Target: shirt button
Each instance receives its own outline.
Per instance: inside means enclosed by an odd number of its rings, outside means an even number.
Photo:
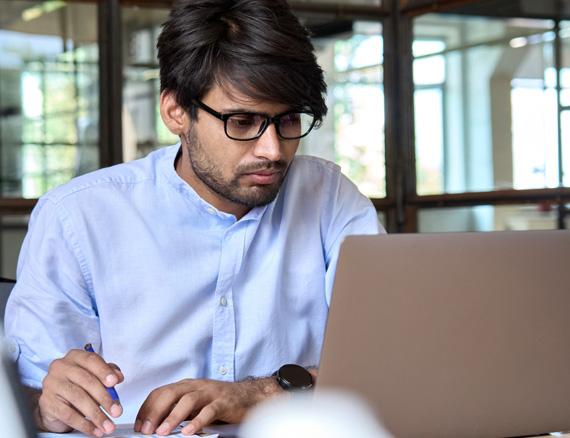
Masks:
[[[227,306],[228,302],[227,303],[227,298],[224,296],[222,296],[220,300],[220,305],[224,307]]]
[[[207,210],[208,213],[212,215],[215,215],[216,213],[216,211],[211,207],[210,206]]]
[[[222,375],[226,375],[228,371],[224,366],[223,366],[219,368],[219,373]]]

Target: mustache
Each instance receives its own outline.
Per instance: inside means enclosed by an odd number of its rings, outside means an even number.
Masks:
[[[283,171],[287,168],[287,164],[284,160],[272,161],[267,160],[263,161],[247,164],[242,165],[237,168],[237,173],[242,174],[246,174],[255,173],[261,171],[273,170],[278,172]]]

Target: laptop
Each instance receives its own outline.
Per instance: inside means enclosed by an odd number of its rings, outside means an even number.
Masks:
[[[341,248],[316,391],[332,387],[352,391],[365,398],[384,425],[397,437],[512,437],[570,430],[570,231],[525,231],[511,232],[355,236],[346,239]]]

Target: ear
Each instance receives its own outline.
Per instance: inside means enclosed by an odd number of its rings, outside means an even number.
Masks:
[[[167,128],[174,134],[178,136],[183,135],[187,133],[190,125],[190,119],[186,111],[178,104],[174,95],[171,91],[163,91],[160,96],[160,111],[161,117]]]

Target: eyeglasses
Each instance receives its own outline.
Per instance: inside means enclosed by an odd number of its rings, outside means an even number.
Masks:
[[[315,115],[309,112],[290,111],[271,117],[265,114],[250,112],[237,112],[224,114],[216,111],[199,100],[193,100],[193,104],[215,117],[224,122],[224,128],[226,136],[233,140],[242,141],[247,141],[256,139],[261,137],[270,124],[275,124],[277,133],[282,139],[289,140],[298,139],[304,137],[312,130],[316,123]]]

